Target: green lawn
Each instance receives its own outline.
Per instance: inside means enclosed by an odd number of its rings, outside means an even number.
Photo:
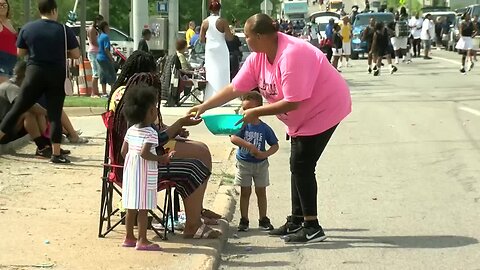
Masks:
[[[107,99],[105,98],[93,98],[89,97],[73,96],[67,96],[65,100],[64,106],[67,107],[106,107]]]

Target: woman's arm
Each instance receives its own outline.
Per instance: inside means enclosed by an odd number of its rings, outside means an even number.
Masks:
[[[253,108],[245,111],[244,114],[244,122],[249,123],[250,123],[250,117],[254,118],[262,116],[275,115],[283,114],[295,110],[300,106],[300,102],[289,102],[285,100],[282,100],[271,104],[267,104],[262,106]]]
[[[72,59],[76,59],[80,58],[81,54],[79,49],[77,46],[77,48],[70,50],[67,51],[67,54],[68,58]]]
[[[143,159],[151,161],[158,161],[163,160],[161,156],[156,155],[152,153],[150,149],[151,149],[152,145],[151,143],[147,143],[143,144],[140,155]]]
[[[17,48],[17,53],[18,57],[23,57],[27,55],[28,55],[28,51],[27,49]]]
[[[192,115],[194,112],[197,118],[198,117],[206,111],[213,108],[218,107],[236,98],[240,97],[243,93],[235,90],[232,84],[229,84],[215,95],[202,104],[200,105],[195,106],[188,111],[188,115]]]
[[[98,47],[97,35],[97,31],[96,30],[93,26],[89,28],[88,34],[89,42],[91,43],[90,45],[97,47]]]
[[[125,157],[128,151],[128,144],[125,140],[122,145],[121,152],[122,157],[126,158]]]
[[[207,19],[206,21],[205,19],[202,23],[200,33],[200,41],[201,43],[205,43],[206,41],[206,32],[209,26],[208,23]]]

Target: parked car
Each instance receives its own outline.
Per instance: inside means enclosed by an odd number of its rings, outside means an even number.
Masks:
[[[353,25],[352,36],[353,34],[352,41],[352,48],[351,59],[358,59],[360,54],[364,54],[367,53],[367,45],[365,41],[362,41],[362,36],[363,32],[368,25],[371,17],[375,18],[377,22],[384,22],[385,25],[388,25],[389,23],[394,21],[394,15],[391,13],[362,13],[357,15],[356,19]]]
[[[126,34],[114,27],[110,27],[110,31],[109,36],[112,46],[113,45],[119,50],[127,57],[133,53],[135,46],[133,38],[132,38]],[[73,31],[78,38],[80,35],[80,22],[76,22],[75,24],[67,23],[67,24]],[[91,26],[93,22],[88,21],[86,22],[87,30]],[[87,37],[86,46],[86,51],[88,51],[88,39]]]
[[[466,12],[470,14],[470,15],[472,19],[475,15],[480,16],[480,4],[474,4],[476,5],[471,5],[467,7],[466,8]]]

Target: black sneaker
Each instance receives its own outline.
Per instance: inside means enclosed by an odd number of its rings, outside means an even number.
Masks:
[[[50,161],[50,163],[59,164],[68,164],[72,162],[63,155],[59,155],[59,156],[52,155]]]
[[[428,56],[425,56],[424,59],[427,60],[431,60],[432,58]]]
[[[259,229],[261,229],[263,231],[270,231],[274,229],[273,225],[271,223],[269,218],[268,217],[264,217],[260,219],[259,220]]]
[[[372,68],[370,66],[368,69],[368,74],[371,74],[372,70]]]
[[[268,233],[269,235],[274,236],[283,236],[291,234],[298,232],[302,228],[301,224],[296,224],[292,222],[292,220],[291,216],[288,216],[287,218],[287,222],[283,225],[276,229],[270,230]]]
[[[398,70],[396,66],[392,66],[390,73],[392,74],[396,72]]]
[[[468,70],[469,71],[471,71],[472,70],[474,66],[474,62],[471,62],[469,67]]]
[[[60,154],[63,155],[67,155],[71,154],[71,151],[70,150],[60,149]]]
[[[375,76],[379,76],[380,74],[380,69],[376,69],[373,74]]]
[[[466,72],[464,68],[461,68],[460,71],[462,74],[466,74]]]
[[[245,232],[249,230],[249,220],[245,219],[246,218],[241,218],[239,224],[237,228],[238,231],[242,231]]]
[[[321,242],[323,241],[327,238],[321,226],[317,227],[305,227],[300,230],[296,233],[285,237],[284,238],[285,243],[289,244],[302,243],[312,243]]]
[[[44,147],[46,148],[42,149],[37,148],[36,151],[35,156],[46,158],[50,158],[52,155],[52,149],[49,147]]]
[[[378,69],[379,68],[375,65],[373,68],[374,71]]]

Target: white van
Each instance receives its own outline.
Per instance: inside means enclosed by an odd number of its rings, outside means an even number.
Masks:
[[[131,37],[119,30],[114,27],[110,27],[110,31],[109,35],[110,39],[112,45],[116,47],[127,57],[133,53],[135,46],[133,39]],[[71,28],[74,32],[77,37],[80,36],[80,22],[76,22],[75,24],[67,23],[67,26]],[[87,30],[92,25],[93,21],[87,21],[86,24]],[[86,51],[88,51],[88,39],[87,37],[86,46]]]

